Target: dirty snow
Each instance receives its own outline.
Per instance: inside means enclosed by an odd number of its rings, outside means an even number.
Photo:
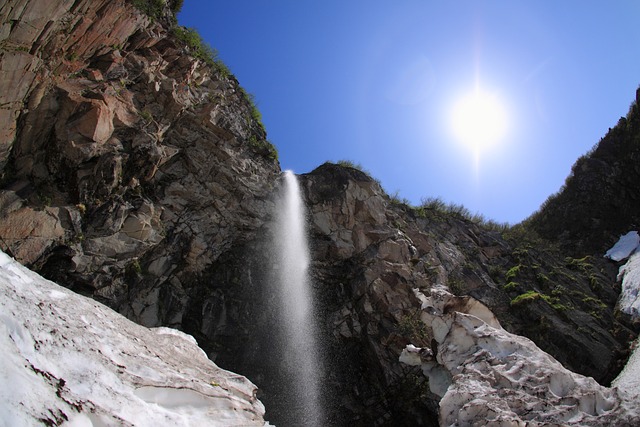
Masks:
[[[421,364],[424,374],[428,376],[432,392],[442,396],[440,403],[440,422],[441,426],[486,425],[514,426],[557,425],[595,426],[604,425],[640,425],[640,403],[637,392],[628,381],[638,371],[634,371],[618,384],[620,389],[603,387],[593,379],[569,371],[552,357],[540,349],[529,339],[509,333],[501,327],[488,308],[470,297],[455,297],[442,287],[434,287],[428,296],[416,290],[417,296],[422,302],[421,320],[431,326],[437,345],[437,355],[430,350],[407,346],[400,358],[410,365]]]
[[[257,388],[244,377],[219,368],[207,358],[191,336],[168,328],[148,329],[133,323],[99,303],[80,296],[40,277],[0,252],[0,384],[0,427],[56,425],[75,427],[137,426],[264,426],[264,406],[255,396]]]

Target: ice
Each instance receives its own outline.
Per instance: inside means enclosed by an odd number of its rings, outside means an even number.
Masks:
[[[637,252],[632,254],[625,264],[619,268],[618,280],[622,280],[622,290],[617,303],[619,309],[623,312],[631,316],[632,320],[637,322],[640,321],[640,253]],[[633,347],[634,349],[625,367],[618,377],[613,381],[613,385],[617,387],[624,393],[630,396],[640,396],[640,339],[635,341]]]
[[[95,301],[85,298],[42,278],[0,252],[0,385],[0,427],[58,425],[67,427],[148,426],[264,426],[264,406],[255,396],[257,388],[244,377],[221,369],[208,359],[191,336],[168,328],[148,329],[133,323]]]

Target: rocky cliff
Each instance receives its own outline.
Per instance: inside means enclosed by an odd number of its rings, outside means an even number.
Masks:
[[[241,373],[260,386],[267,419],[278,425],[290,425],[286,377],[282,373],[282,356],[271,338],[279,326],[273,312],[273,261],[270,257],[280,167],[250,98],[224,66],[205,55],[193,34],[177,26],[167,5],[163,1],[85,0],[9,0],[0,7],[0,98],[1,153],[0,234],[2,248],[28,267],[78,292],[97,299],[144,326],[172,326],[193,335],[211,359],[224,368]],[[530,226],[497,231],[432,206],[410,207],[389,197],[375,180],[357,169],[327,163],[299,177],[307,207],[312,257],[311,267],[326,375],[323,384],[327,425],[437,425],[439,396],[433,393],[419,368],[397,362],[407,343],[423,347],[437,346],[432,327],[421,320],[422,301],[416,295],[442,285],[458,295],[476,298],[493,311],[506,331],[526,335],[567,367],[607,384],[621,368],[634,330],[613,315],[618,292],[613,265],[606,264],[597,251],[586,250],[577,231],[560,246],[531,232]]]
[[[21,262],[55,279],[67,281],[73,289],[94,296],[128,314],[131,318],[148,325],[181,324],[180,307],[186,302],[185,286],[238,240],[245,239],[263,223],[269,202],[267,198],[280,171],[260,123],[254,118],[250,101],[233,77],[196,58],[171,28],[170,18],[152,19],[125,1],[10,1],[1,6],[3,33],[0,81],[2,85],[3,179],[0,231],[5,247]],[[158,301],[171,302],[173,312],[162,311]]]
[[[579,158],[572,168],[563,188],[549,198],[537,212],[527,219],[527,224],[545,238],[559,241],[566,250],[587,253],[601,253],[614,242],[619,236],[640,223],[640,195],[637,184],[640,171],[638,164],[640,157],[640,89],[638,89],[626,117],[621,117],[618,122],[593,148],[590,152]]]

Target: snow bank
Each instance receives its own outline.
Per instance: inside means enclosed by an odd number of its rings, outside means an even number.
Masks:
[[[435,356],[430,350],[407,346],[400,359],[416,366],[419,357],[433,392],[442,396],[440,403],[440,423],[444,426],[479,425],[517,426],[532,425],[640,425],[640,403],[632,390],[621,390],[600,386],[594,379],[571,372],[528,339],[505,331],[485,306],[469,297],[462,298],[451,295],[444,287],[434,287],[428,296],[416,291],[418,298],[423,301],[421,319],[432,328],[437,347]],[[436,385],[437,393],[433,389],[432,380]]]
[[[61,425],[74,427],[133,426],[264,426],[264,407],[255,397],[256,387],[244,377],[221,369],[208,359],[191,336],[168,328],[148,329],[133,323],[99,303],[76,294],[38,276],[0,252],[0,385],[0,427],[21,426]]]

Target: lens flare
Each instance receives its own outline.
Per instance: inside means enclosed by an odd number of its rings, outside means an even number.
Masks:
[[[477,89],[474,92],[462,98],[455,104],[452,114],[452,126],[455,136],[463,143],[476,151],[481,151],[498,142],[504,137],[507,129],[507,115],[502,103],[496,95]]]

